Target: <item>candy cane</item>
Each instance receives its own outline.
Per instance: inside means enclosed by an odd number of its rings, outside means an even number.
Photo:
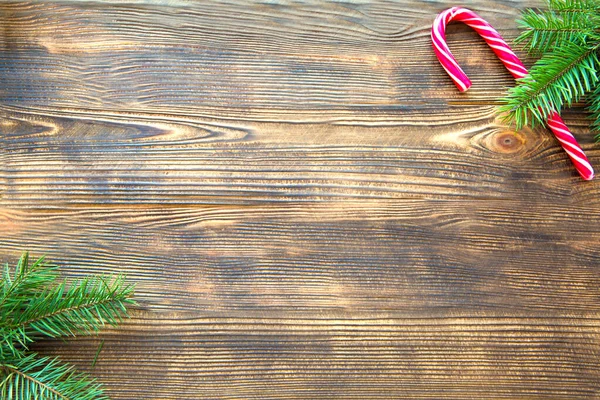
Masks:
[[[445,40],[445,31],[447,24],[453,21],[460,21],[471,27],[484,39],[515,79],[526,77],[527,73],[526,68],[496,30],[488,23],[470,10],[458,7],[454,7],[440,13],[434,21],[431,34],[434,51],[442,66],[454,82],[460,92],[465,92],[470,88],[471,82],[454,58]],[[591,180],[594,176],[594,171],[586,156],[574,137],[558,114],[554,111],[547,120],[547,125],[554,134],[572,161],[576,169],[584,180]]]

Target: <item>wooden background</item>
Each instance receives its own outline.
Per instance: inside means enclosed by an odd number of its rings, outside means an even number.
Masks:
[[[434,58],[428,31],[436,14],[454,3],[443,1],[281,1],[209,3],[188,0],[64,1],[1,2],[0,10],[0,261],[14,263],[24,249],[60,264],[68,278],[90,273],[125,272],[136,285],[141,308],[120,329],[106,331],[101,337],[47,343],[38,350],[63,357],[100,378],[113,399],[290,399],[440,398],[600,399],[600,180],[582,182],[552,135],[544,129],[515,131],[501,122],[494,105],[513,80],[476,34],[460,24],[449,28],[449,44],[474,83],[469,93],[460,95]],[[515,38],[519,10],[538,2],[465,1],[509,38]],[[595,144],[584,113],[577,108],[563,115],[599,171],[600,145]],[[90,365],[101,338],[106,341],[95,368]]]

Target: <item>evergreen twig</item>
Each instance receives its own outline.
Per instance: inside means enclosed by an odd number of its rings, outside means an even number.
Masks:
[[[569,106],[585,98],[589,104],[589,109],[594,119],[592,126],[596,131],[600,131],[600,56],[600,0],[547,0],[549,9],[545,11],[539,10],[525,10],[519,22],[520,26],[525,29],[517,39],[517,43],[522,43],[530,53],[540,55],[540,59],[535,63],[526,77],[518,80],[518,85],[508,91],[500,110],[507,113],[505,118],[510,122],[514,122],[519,129],[524,125],[534,125],[543,123],[552,111],[559,111],[565,106]]]
[[[28,255],[24,254],[13,270],[7,265],[2,272],[2,281],[0,285],[0,398],[20,400],[31,399],[58,400],[107,400],[99,383],[84,374],[77,373],[72,366],[61,362],[56,358],[41,357],[29,350],[29,345],[35,340],[42,337],[56,337],[95,333],[106,324],[116,326],[127,313],[127,307],[136,304],[132,299],[133,286],[126,284],[123,277],[92,277],[70,284],[58,280],[57,266],[47,265],[42,257],[30,265]]]

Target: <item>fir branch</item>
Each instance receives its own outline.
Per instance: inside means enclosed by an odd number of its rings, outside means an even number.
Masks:
[[[567,12],[579,12],[600,11],[600,0],[548,0],[549,9],[554,11]]]
[[[74,336],[78,334],[89,334],[97,332],[99,328],[107,324],[115,326],[122,320],[122,316],[126,315],[126,306],[136,304],[131,298],[133,291],[133,286],[125,284],[123,277],[119,276],[112,280],[102,277],[88,278],[72,285],[68,289],[65,281],[43,292],[32,298],[27,306],[14,322],[11,328],[23,330],[28,336],[32,333],[38,333],[49,337]]]
[[[590,114],[592,121],[592,128],[598,132],[600,129],[600,83],[598,83],[591,92],[587,96],[588,107],[587,109]],[[600,132],[596,136],[596,140],[600,140]],[[600,70],[598,73],[600,74]]]
[[[78,373],[70,366],[48,357],[39,357],[28,350],[29,344],[39,336],[57,337],[93,333],[106,324],[115,326],[127,313],[127,306],[135,304],[132,298],[133,286],[125,283],[123,277],[91,277],[69,285],[65,281],[57,282],[58,274],[55,266],[48,266],[42,258],[29,265],[28,255],[24,253],[13,272],[7,265],[3,270],[0,285],[0,398],[12,400],[38,399],[42,400],[103,400],[108,399],[103,393],[100,385],[86,375]]]
[[[84,374],[75,372],[74,367],[62,363],[56,358],[43,357],[39,358],[36,354],[31,354],[24,358],[17,359],[12,362],[0,362],[0,395],[2,399],[15,400],[33,399],[56,400],[107,400],[108,398],[103,392],[101,385]]]
[[[533,10],[526,10],[519,21],[517,23],[526,30],[517,37],[516,42],[523,44],[530,53],[537,54],[541,54],[560,46],[566,42],[571,42],[581,44],[585,43],[587,38],[593,35],[600,21],[598,13],[590,10],[585,10],[574,12],[557,12],[551,11],[541,12],[537,12]]]
[[[519,79],[516,87],[509,89],[504,105],[500,107],[500,111],[508,113],[506,119],[510,121],[514,121],[518,129],[527,124],[535,125],[539,123],[544,123],[549,114],[554,111],[560,112],[563,105],[569,106],[594,87],[598,82],[597,72],[600,63],[597,52],[600,45],[587,46],[566,42],[537,61],[526,77]]]
[[[5,327],[0,327],[0,360],[1,360],[13,357],[24,357],[24,350],[27,349],[27,345],[32,341],[20,331],[12,329],[8,329]]]
[[[43,257],[35,261],[30,266],[28,253],[24,253],[19,260],[13,271],[9,268],[8,264],[2,269],[2,279],[0,285],[0,357],[21,355],[23,351],[32,340],[23,330],[11,329],[15,318],[25,309],[31,298],[45,288],[54,283],[58,276],[57,267],[46,264]]]
[[[29,253],[24,253],[19,260],[13,273],[7,263],[2,272],[2,283],[0,287],[0,324],[3,323],[10,313],[23,307],[23,303],[27,301],[33,295],[39,292],[40,289],[52,284],[58,278],[57,267],[55,266],[46,264],[43,256],[29,266]]]

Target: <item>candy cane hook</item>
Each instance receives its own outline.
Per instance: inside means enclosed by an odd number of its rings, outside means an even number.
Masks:
[[[459,7],[454,7],[440,13],[434,21],[431,34],[434,51],[441,64],[455,84],[460,92],[466,92],[471,85],[471,81],[457,63],[446,43],[445,33],[446,25],[452,21],[462,22],[475,30],[487,43],[512,75],[516,79],[526,77],[527,71],[523,64],[496,30],[488,23],[471,10]],[[569,156],[578,172],[584,180],[591,180],[594,176],[594,171],[585,154],[558,114],[554,112],[548,117],[547,124]]]

